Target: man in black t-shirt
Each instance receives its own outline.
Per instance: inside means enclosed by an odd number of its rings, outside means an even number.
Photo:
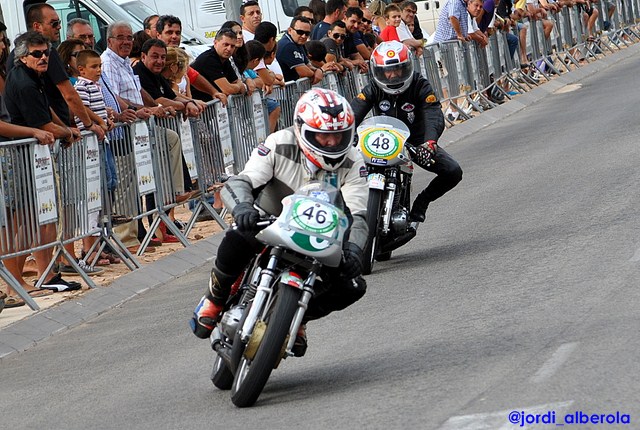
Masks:
[[[44,92],[44,86],[42,78],[46,73],[49,63],[49,56],[52,51],[48,39],[41,34],[30,30],[16,39],[15,55],[16,59],[14,66],[8,73],[5,90],[5,100],[7,109],[14,124],[42,129],[52,133],[54,137],[62,140],[70,144],[80,139],[80,131],[74,127],[68,127],[52,116],[48,99]],[[50,271],[45,278],[41,288],[57,291],[75,290],[80,289],[81,285],[75,282],[66,282],[61,276]],[[55,242],[56,236],[56,223],[49,223],[39,226],[39,242],[31,244],[33,248]],[[42,276],[47,272],[47,268],[52,257],[52,247],[33,252],[38,270],[38,276]],[[22,269],[26,258],[20,258],[7,263],[9,269],[16,279],[27,289],[31,288],[22,278]],[[27,198],[21,204],[28,204]],[[28,190],[18,190],[23,193]]]
[[[182,111],[188,116],[198,116],[206,106],[205,102],[193,100],[177,94],[172,90],[171,85],[161,74],[166,62],[167,46],[161,39],[149,39],[143,45],[141,51],[141,60],[133,68],[134,72],[139,78],[142,87],[155,101],[159,105],[170,110],[175,116],[175,111]],[[185,181],[182,160],[182,145],[179,136],[173,130],[165,129],[166,137],[170,152],[171,171],[173,180],[174,190],[178,196],[185,196]]]
[[[100,140],[104,139],[105,132],[97,123],[98,117],[90,110],[85,108],[79,96],[71,84],[63,63],[57,52],[52,48],[48,63],[48,68],[44,76],[44,89],[51,108],[64,124],[75,125],[70,110],[80,118],[86,129],[95,133]],[[41,3],[31,7],[27,14],[27,28],[37,32],[48,38],[51,43],[57,43],[60,39],[61,20],[53,7],[45,3]],[[9,57],[7,65],[8,71],[14,66],[14,52],[12,51]]]
[[[230,59],[236,48],[236,35],[234,31],[230,29],[224,29],[217,32],[212,48],[198,56],[192,64],[192,68],[196,70],[212,84],[218,90],[227,95],[238,94],[246,94],[248,90],[247,85],[238,78],[231,64]],[[212,99],[210,95],[202,92],[193,87],[191,88],[193,97],[201,100],[208,101]]]
[[[187,116],[194,117],[198,116],[206,107],[206,103],[199,100],[192,100],[180,94],[176,94],[173,90],[170,83],[161,73],[166,63],[167,46],[161,39],[150,39],[145,42],[141,50],[142,54],[141,59],[133,68],[134,72],[139,76],[141,86],[157,103],[163,106],[171,106],[177,111],[183,111]]]

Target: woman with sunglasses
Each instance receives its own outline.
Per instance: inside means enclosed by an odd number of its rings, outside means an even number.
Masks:
[[[347,31],[345,23],[342,21],[336,21],[330,25],[327,35],[320,40],[325,46],[327,50],[325,61],[328,63],[333,63],[337,65],[338,71],[342,73],[347,70],[352,70],[354,67],[353,63],[344,57],[344,42],[347,36]]]
[[[76,84],[79,74],[76,62],[76,57],[79,52],[85,49],[84,42],[80,39],[68,39],[60,44],[57,50],[61,58],[72,85]]]

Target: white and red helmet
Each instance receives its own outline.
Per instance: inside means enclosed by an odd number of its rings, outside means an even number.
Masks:
[[[303,93],[296,105],[294,115],[294,129],[298,144],[307,158],[316,166],[327,171],[334,171],[342,164],[353,143],[355,119],[352,108],[345,98],[333,91],[320,88],[315,88]]]
[[[412,80],[414,68],[413,59],[413,55],[405,44],[396,41],[380,43],[373,52],[370,59],[370,68],[373,80],[382,90],[388,94],[395,95],[402,93],[408,88]]]

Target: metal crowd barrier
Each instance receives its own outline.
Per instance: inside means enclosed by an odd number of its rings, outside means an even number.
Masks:
[[[256,91],[251,96],[235,95],[228,96],[228,102],[227,109],[231,118],[236,120],[231,122],[231,137],[234,159],[234,173],[239,173],[250,157],[252,150],[260,144],[264,143],[268,133],[268,117],[266,103],[260,92]]]
[[[3,174],[0,192],[4,205],[0,213],[0,276],[35,310],[37,305],[6,267],[15,268],[15,258],[22,259],[31,252],[56,248],[46,271],[50,270],[60,254],[73,264],[89,286],[93,283],[78,267],[73,258],[62,246],[91,235],[100,235],[100,251],[108,245],[123,258],[130,270],[140,266],[114,232],[111,218],[116,217],[137,220],[147,216],[155,217],[138,253],[142,253],[151,236],[162,220],[186,247],[186,238],[200,213],[207,210],[224,229],[224,219],[212,206],[210,201],[227,177],[242,170],[254,147],[264,141],[268,133],[268,118],[263,98],[257,94],[251,97],[231,96],[227,108],[217,101],[209,102],[202,116],[184,121],[179,118],[152,119],[127,125],[121,124],[109,134],[109,144],[99,143],[93,134],[85,133],[81,142],[65,149],[57,147],[53,155],[48,147],[39,145],[31,139],[0,143],[0,166]],[[521,70],[518,54],[510,56],[505,32],[497,32],[489,38],[489,44],[485,49],[457,40],[426,46],[418,64],[420,72],[425,73],[439,98],[460,112],[461,119],[468,119],[460,100],[479,111],[491,106],[482,94],[493,86],[503,87],[502,80],[522,93],[536,83]],[[640,40],[636,22],[639,16],[638,0],[617,1],[610,31],[588,46],[582,35],[586,33],[579,11],[565,8],[555,16],[556,27],[550,40],[544,39],[541,22],[532,22],[527,35],[531,44],[531,60],[540,60],[559,73],[555,61],[581,66],[577,53],[582,47],[590,60]],[[166,212],[177,205],[175,197],[180,184],[175,183],[171,165],[176,165],[176,152],[184,157],[188,176],[203,193],[196,201],[192,216],[183,235],[169,220]],[[279,101],[282,109],[278,128],[291,127],[296,103],[302,93],[312,87],[307,78],[274,89],[272,97]],[[320,85],[334,89],[351,99],[368,83],[368,76],[352,71],[342,76],[328,73]],[[113,150],[118,181],[115,190],[107,190],[103,160],[106,148]],[[175,149],[176,132],[180,137],[181,151]],[[57,234],[51,235],[53,225],[57,225]]]
[[[293,125],[293,117],[296,104],[301,94],[297,82],[292,81],[290,82],[286,82],[284,87],[274,87],[272,94],[273,98],[280,103],[281,109],[281,114],[278,123],[278,129],[283,129]]]
[[[222,216],[216,212],[209,200],[213,197],[214,191],[219,189],[228,176],[234,173],[234,158],[231,134],[231,119],[227,110],[218,100],[207,102],[207,107],[199,117],[190,119],[190,130],[184,130],[183,139],[186,134],[190,133],[192,139],[196,166],[198,189],[202,191],[202,195],[198,199],[186,228],[185,232],[187,236],[195,224],[197,217],[204,211],[208,212],[222,228],[228,227]]]
[[[86,134],[80,142],[64,149],[57,143],[53,149],[32,139],[25,139],[0,143],[0,165],[2,176],[0,195],[3,205],[0,211],[0,277],[34,310],[40,309],[20,283],[24,262],[29,254],[34,253],[37,263],[39,258],[47,258],[48,265],[35,284],[38,289],[59,257],[63,257],[81,276],[90,289],[96,286],[79,267],[74,257],[64,249],[63,244],[94,234],[99,234],[100,230],[96,222],[90,224],[88,216],[97,214],[101,207],[101,179],[97,141]]]

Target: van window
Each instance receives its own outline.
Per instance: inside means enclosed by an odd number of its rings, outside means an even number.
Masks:
[[[309,2],[310,1],[304,0],[282,0],[283,11],[284,11],[287,16],[289,16],[293,17],[294,15],[295,10],[300,6],[308,6]]]
[[[95,45],[96,48],[100,53],[106,49],[106,32],[108,24],[105,22],[95,14],[86,8],[82,3],[78,3],[80,12],[79,16],[75,6],[75,2],[71,2],[68,0],[49,0],[47,3],[54,7],[60,18],[61,22],[61,41],[66,40],[66,35],[67,25],[69,21],[75,18],[82,18],[90,22],[94,32],[96,44]]]

